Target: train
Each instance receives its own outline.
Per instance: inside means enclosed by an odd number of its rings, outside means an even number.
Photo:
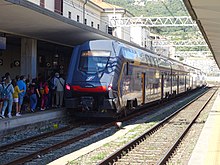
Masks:
[[[91,40],[75,47],[71,57],[67,75],[65,90],[65,107],[72,110],[76,116],[97,117],[117,117],[122,115],[126,115],[142,106],[152,102],[157,102],[172,98],[182,93],[201,87],[205,86],[205,75],[201,70],[179,62],[161,55],[158,55],[152,51],[135,46],[126,44],[115,40]]]

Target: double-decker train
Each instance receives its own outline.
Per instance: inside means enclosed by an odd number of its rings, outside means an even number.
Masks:
[[[205,85],[204,75],[200,70],[163,56],[159,56],[152,52],[138,47],[132,46],[113,40],[95,40],[91,41],[88,41],[81,45],[75,47],[70,61],[66,83],[65,98],[65,107],[73,110],[75,114],[80,116],[105,117],[114,117],[125,113],[127,114],[135,109],[147,103],[164,100],[182,93]]]

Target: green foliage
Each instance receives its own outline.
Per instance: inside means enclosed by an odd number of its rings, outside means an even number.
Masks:
[[[161,1],[163,0],[153,1],[139,0],[138,4],[134,2],[136,1],[134,0],[104,0],[104,1],[124,8],[136,16],[151,17],[157,17],[184,16],[189,16],[188,12],[185,7],[182,1],[180,0],[169,0]],[[172,36],[173,41],[174,40],[185,40],[189,39],[194,38],[197,31],[195,28],[191,27],[154,27],[156,28],[151,28],[151,32],[162,35],[163,36]],[[196,47],[192,48],[189,48],[183,47],[177,49],[182,50],[194,50],[201,49]],[[200,48],[203,49],[205,48]]]
[[[134,14],[136,16],[140,16],[142,15],[146,17],[157,16],[184,16],[188,15],[188,13],[185,8],[185,7],[181,2],[180,0],[167,0],[163,2],[164,1],[150,1],[142,0],[138,3],[140,4],[144,4],[144,6],[135,4],[135,0],[106,0],[104,1],[115,5],[120,6],[126,9],[130,12]]]
[[[106,152],[104,153],[100,153],[96,155],[91,158],[93,161],[101,160],[105,158],[107,154]]]

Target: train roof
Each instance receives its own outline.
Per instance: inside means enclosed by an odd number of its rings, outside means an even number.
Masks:
[[[189,71],[193,71],[197,70],[198,71],[202,71],[199,69],[194,67],[181,62],[162,55],[157,54],[157,53],[152,51],[145,48],[138,49],[140,48],[132,45],[127,45],[123,43],[120,44],[122,44],[126,47],[128,47],[132,49],[136,50],[136,52],[140,52],[141,53],[137,53],[136,59],[133,60],[135,60],[143,62],[152,63],[154,62],[148,62],[146,56],[153,57],[154,59],[156,58],[158,62],[157,63],[158,66],[168,68],[172,67],[172,69],[176,70]],[[145,54],[145,58],[143,58],[143,54]],[[154,65],[153,63],[152,65]]]
[[[131,43],[125,42],[125,43],[114,40],[92,40],[87,42],[91,43],[90,44],[90,46],[95,45],[100,45],[100,41],[102,44],[102,48],[108,47],[110,45],[119,46],[122,52],[123,51],[127,53],[124,53],[124,58],[131,61],[141,63],[145,63],[151,66],[157,66],[167,68],[171,68],[175,70],[189,71],[196,70],[201,70],[199,69],[180,62],[178,61],[162,55],[158,55],[157,53],[150,50]]]

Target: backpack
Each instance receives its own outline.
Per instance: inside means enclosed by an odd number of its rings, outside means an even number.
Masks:
[[[54,78],[51,78],[48,83],[49,85],[49,89],[51,89],[53,91],[57,90],[56,89],[56,87],[54,83]]]
[[[8,89],[8,87],[12,84],[8,84],[5,88],[3,84],[0,85],[2,85],[1,98],[3,100],[8,100],[9,98],[9,93],[7,89]]]
[[[49,88],[47,84],[45,84],[44,87],[44,93],[47,94],[49,93]]]

